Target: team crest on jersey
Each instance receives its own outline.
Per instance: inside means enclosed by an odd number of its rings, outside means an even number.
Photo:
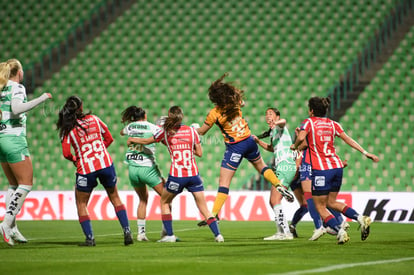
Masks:
[[[317,186],[321,187],[325,186],[325,176],[315,176],[315,186]]]
[[[172,144],[175,144],[179,141],[175,138],[172,138],[171,141]]]

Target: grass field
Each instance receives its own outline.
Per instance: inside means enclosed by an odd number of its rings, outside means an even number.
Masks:
[[[307,241],[312,233],[312,223],[306,221],[298,225],[299,238],[289,241],[262,241],[263,237],[273,234],[275,227],[273,222],[245,222],[221,221],[220,226],[225,239],[225,243],[215,243],[212,235],[208,228],[198,228],[195,221],[174,221],[175,233],[182,241],[175,243],[157,243],[161,221],[147,221],[147,234],[151,242],[136,242],[127,248],[123,244],[123,237],[118,221],[93,221],[97,247],[81,247],[77,245],[85,239],[77,221],[19,221],[19,229],[30,241],[26,244],[17,244],[13,247],[9,247],[4,242],[0,243],[1,274],[178,274],[308,274],[312,273],[359,274],[412,274],[414,267],[414,224],[396,224],[374,223],[371,227],[371,234],[367,240],[362,243],[356,223],[352,223],[349,232],[351,240],[344,245],[337,245],[335,237],[327,235],[315,242]],[[136,234],[136,223],[132,221],[132,227]]]

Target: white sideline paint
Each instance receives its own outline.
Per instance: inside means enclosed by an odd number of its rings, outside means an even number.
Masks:
[[[28,241],[33,241],[52,240],[57,239],[61,240],[63,238],[60,236],[53,236],[55,237],[39,238],[28,238]],[[95,237],[99,237],[116,236],[123,236],[122,229],[120,229],[119,233],[105,234],[101,234],[95,235]],[[190,228],[184,229],[186,228],[182,229],[179,229],[175,230],[175,229],[172,231],[176,232],[195,231],[199,229],[200,228]],[[65,236],[65,239],[79,239],[79,236]],[[145,233],[150,234],[155,233],[159,233],[162,231],[160,230],[158,231],[148,231]],[[134,232],[132,230],[133,234],[134,236]]]
[[[296,275],[303,274],[316,273],[327,272],[340,269],[350,268],[358,266],[365,266],[381,264],[396,263],[396,262],[413,261],[414,257],[409,257],[407,258],[403,258],[387,260],[376,261],[364,262],[348,264],[343,264],[330,266],[314,269],[295,271],[285,273],[281,273],[269,274],[270,275]]]

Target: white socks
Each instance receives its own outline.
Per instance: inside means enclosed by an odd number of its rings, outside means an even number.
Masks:
[[[279,204],[272,207],[275,215],[275,220],[278,230],[278,232],[286,234],[286,233],[290,233],[289,227],[287,222],[286,217],[284,214],[283,209],[281,204]],[[282,231],[279,231],[280,230]]]
[[[3,223],[4,222],[11,228],[15,226],[15,222],[16,216],[19,212],[24,202],[27,195],[31,190],[32,189],[32,185],[25,185],[21,184],[16,188],[14,192],[13,191],[13,190],[15,186],[9,186],[9,188],[6,197],[6,212]]]
[[[139,234],[145,234],[146,220],[144,219],[137,219],[138,233]]]

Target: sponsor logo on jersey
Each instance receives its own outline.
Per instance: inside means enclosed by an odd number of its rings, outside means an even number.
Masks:
[[[87,178],[84,177],[79,175],[77,181],[77,185],[81,187],[87,187]]]
[[[178,191],[179,189],[179,185],[180,187],[179,183],[173,182],[172,181],[168,183],[168,189],[174,191]]]
[[[240,162],[241,156],[241,154],[236,153],[232,153],[231,158],[230,156],[230,161],[235,162]]]
[[[325,176],[315,176],[315,186],[317,186],[321,187],[325,186]]]

